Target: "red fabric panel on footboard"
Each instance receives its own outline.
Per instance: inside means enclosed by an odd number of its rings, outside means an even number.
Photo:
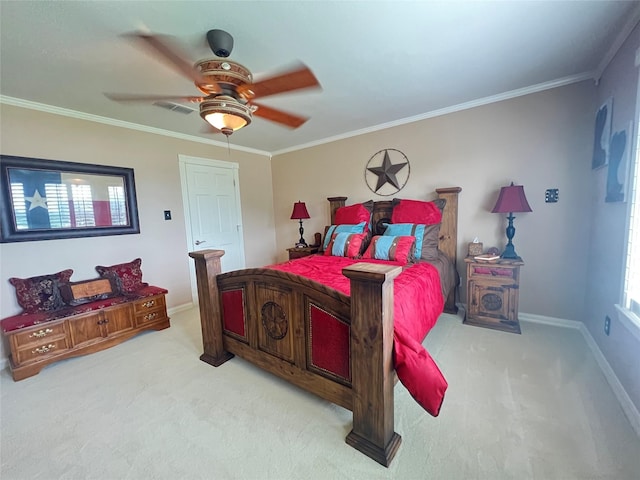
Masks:
[[[225,329],[238,335],[245,337],[244,307],[243,294],[244,293],[242,289],[223,291],[222,293],[223,325]]]
[[[310,312],[311,357],[310,363],[315,367],[333,374],[347,381],[351,381],[349,344],[350,332],[349,326],[315,305],[310,305]]]

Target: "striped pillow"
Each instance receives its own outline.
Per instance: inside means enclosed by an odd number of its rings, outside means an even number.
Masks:
[[[330,242],[332,238],[333,234],[338,233],[359,233],[357,234],[365,233],[367,222],[361,222],[357,224],[351,224],[331,225],[327,230],[324,241],[323,246],[323,250],[326,251]]]
[[[374,236],[362,258],[364,259],[369,258],[375,259],[396,261],[404,263],[410,263],[414,261],[414,257],[416,237],[412,236],[393,236],[386,235],[382,236]]]
[[[327,247],[324,252],[324,256],[339,256],[353,258],[359,258],[362,245],[367,235],[362,233],[339,232],[332,235]]]

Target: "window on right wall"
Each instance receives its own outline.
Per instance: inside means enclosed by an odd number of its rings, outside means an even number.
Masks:
[[[632,162],[630,185],[630,204],[629,209],[627,251],[622,304],[617,306],[622,314],[618,316],[624,323],[630,323],[629,330],[640,339],[640,133],[640,80],[639,78],[636,102],[635,135],[631,131],[632,139],[629,143],[632,148]]]

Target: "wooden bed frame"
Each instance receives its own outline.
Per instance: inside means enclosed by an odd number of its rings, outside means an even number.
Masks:
[[[259,268],[243,269],[222,274],[220,264],[221,250],[204,250],[188,253],[195,261],[204,351],[200,359],[216,367],[237,355],[274,374],[327,400],[353,411],[353,427],[345,442],[385,466],[389,465],[401,443],[401,436],[394,431],[394,395],[395,373],[393,365],[393,279],[401,273],[401,267],[361,262],[343,269],[351,284],[349,296],[302,277],[278,270]],[[350,327],[351,383],[315,367],[310,362],[309,313],[312,306],[320,308]],[[436,189],[438,197],[446,199],[438,247],[455,265],[457,248],[457,220],[459,187]],[[224,327],[222,292],[240,292],[244,336]],[[380,231],[383,221],[390,221],[392,208],[391,201],[374,202],[373,221],[374,234]],[[337,209],[345,204],[346,197],[329,197],[332,224]],[[455,312],[455,285],[447,297],[445,311]]]

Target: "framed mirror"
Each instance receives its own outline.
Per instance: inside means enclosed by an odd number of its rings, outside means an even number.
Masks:
[[[0,243],[140,233],[133,168],[126,168],[0,155]]]

